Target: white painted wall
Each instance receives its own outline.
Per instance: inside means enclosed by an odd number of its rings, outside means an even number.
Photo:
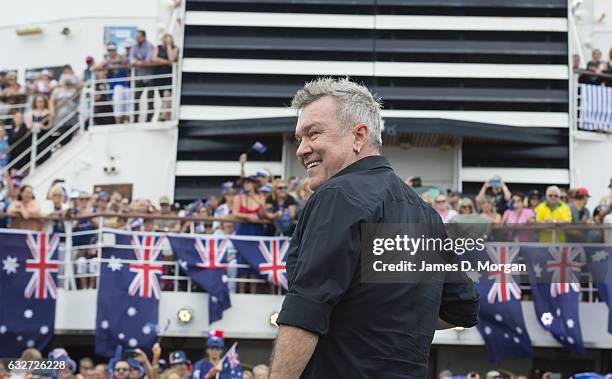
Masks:
[[[574,141],[574,174],[575,182],[571,184],[574,187],[587,187],[591,195],[588,206],[591,211],[598,205],[601,198],[610,193],[608,186],[609,182],[612,177],[612,136],[596,134],[589,132],[577,132]]]
[[[22,76],[24,69],[54,66],[58,66],[68,63],[79,73],[85,66],[85,57],[90,54],[97,60],[102,58],[104,51],[104,26],[135,26],[146,31],[150,41],[156,44],[170,22],[171,11],[170,0],[131,0],[127,1],[117,0],[93,1],[65,0],[46,1],[42,0],[21,0],[7,3],[0,15],[0,39],[3,44],[3,54],[0,67],[6,69],[19,69]],[[43,34],[28,36],[17,36],[16,29],[28,27],[41,27]],[[70,28],[71,32],[69,36],[65,36],[60,33],[64,27]]]
[[[91,192],[94,185],[133,183],[133,198],[146,198],[155,201],[163,195],[173,198],[176,161],[176,151],[178,140],[178,129],[175,122],[155,125],[145,124],[95,126],[55,153],[53,157],[25,179],[27,183],[32,185],[38,199],[44,199],[52,181],[57,178],[64,178],[68,190],[85,190]],[[109,156],[114,156],[118,172],[112,175],[104,173],[103,166],[109,166]]]
[[[609,49],[612,48],[612,1],[606,0],[584,0],[581,5],[577,8],[574,18],[579,36],[581,41],[581,48],[586,60],[591,58],[591,49],[598,48],[602,50],[605,59],[607,59]],[[584,61],[583,66],[587,64]]]

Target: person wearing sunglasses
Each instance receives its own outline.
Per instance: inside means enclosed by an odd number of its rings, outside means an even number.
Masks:
[[[536,222],[541,223],[557,224],[558,223],[570,223],[572,220],[572,215],[569,206],[564,202],[560,200],[561,190],[556,186],[549,186],[546,191],[545,201],[538,205],[535,210],[536,218]],[[540,233],[540,242],[552,242],[552,233],[549,231],[544,231]],[[556,242],[563,242],[567,241],[564,232],[556,231]]]
[[[127,360],[122,359],[117,361],[116,361],[113,367],[113,379],[127,379],[129,375],[130,370],[130,366]]]

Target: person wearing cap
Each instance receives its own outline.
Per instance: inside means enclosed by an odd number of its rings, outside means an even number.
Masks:
[[[186,378],[190,378],[191,374],[190,370],[191,362],[187,357],[186,353],[181,350],[177,350],[170,353],[168,363],[169,361],[170,368],[178,373],[181,379]]]
[[[487,371],[485,378],[488,379],[502,379],[503,377],[500,372],[493,370],[488,372]]]
[[[257,183],[259,187],[263,186],[270,183],[271,179],[271,175],[269,171],[265,169],[258,169],[256,173],[255,178],[257,179]]]
[[[159,231],[170,232],[179,232],[181,228],[180,221],[172,219],[158,219],[156,223]],[[172,209],[170,200],[168,196],[162,196],[159,201],[159,215],[164,216],[176,216],[175,212]]]
[[[91,80],[93,75],[93,69],[95,65],[95,61],[93,57],[90,55],[85,58],[86,66],[86,67],[83,72],[82,79],[83,83]]]
[[[37,89],[36,83],[37,77],[37,72],[33,71],[28,71],[27,73],[26,71],[25,82],[25,91],[26,95],[30,96],[36,93]]]
[[[110,195],[107,191],[102,191],[98,193],[98,197],[97,201],[94,205],[94,213],[104,213],[109,211]]]
[[[210,330],[205,352],[206,356],[195,363],[193,367],[193,374],[191,379],[210,379],[214,378],[217,372],[221,371],[221,359],[224,346],[223,332],[220,330]]]
[[[46,94],[46,95],[50,94],[57,85],[57,81],[53,79],[53,74],[51,70],[47,69],[43,69],[40,73],[37,83],[37,92],[41,94]]]
[[[271,193],[266,199],[266,206],[265,215],[268,220],[274,222],[275,229],[275,235],[280,236],[292,236],[295,227],[297,212],[297,203],[293,197],[287,193],[287,183],[282,180],[276,180],[273,184]]]
[[[108,89],[112,91],[113,111],[113,115],[117,124],[129,122],[129,118],[132,108],[128,77],[128,69],[125,67],[128,63],[127,59],[117,53],[117,45],[113,42],[109,42],[106,47],[107,53],[104,60],[95,66],[95,70],[107,70]]]
[[[427,283],[368,283],[362,279],[362,250],[360,238],[362,227],[369,223],[380,225],[415,223],[430,224],[437,238],[446,238],[441,218],[434,209],[430,207],[394,172],[386,158],[382,156],[382,126],[381,105],[365,86],[352,82],[347,78],[319,78],[306,84],[293,98],[292,107],[298,114],[295,136],[298,143],[297,156],[310,180],[310,187],[314,192],[306,204],[288,248],[286,263],[288,290],[277,319],[279,327],[272,358],[270,378],[426,378],[429,351],[436,328],[471,327],[478,323],[479,296],[472,281],[462,272],[438,273]]]
[[[224,187],[222,191],[222,196],[219,202],[219,205],[214,209],[213,216],[215,218],[219,218],[224,219],[230,217],[231,209],[233,205],[233,199],[236,192],[231,181],[226,183],[224,183]],[[212,226],[214,230],[218,230],[221,226],[221,221],[214,221]]]
[[[535,210],[536,218],[536,222],[541,223],[555,224],[560,223],[572,223],[572,214],[568,205],[564,202],[560,200],[561,191],[558,187],[553,185],[548,187],[546,190],[546,200],[537,206]],[[551,231],[542,231],[540,234],[540,242],[551,242],[553,238]],[[556,237],[556,242],[565,242],[566,238],[565,233],[559,231],[555,231]]]
[[[541,194],[536,188],[528,193],[527,200],[527,205],[526,203],[527,208],[531,209],[535,214],[535,208],[540,204],[541,200]]]
[[[573,191],[573,195],[570,200],[570,204],[569,207],[571,211],[572,217],[571,224],[583,224],[591,222],[590,212],[586,206],[587,201],[590,196],[588,189],[585,187],[579,187]]]

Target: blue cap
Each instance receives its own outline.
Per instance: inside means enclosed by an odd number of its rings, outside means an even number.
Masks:
[[[207,341],[207,347],[210,348],[221,348],[221,350],[224,346],[223,331],[219,330],[212,330],[210,331],[209,332],[209,337]]]
[[[169,364],[171,365],[183,363],[189,363],[189,361],[185,352],[181,350],[177,350],[172,352],[169,357]]]
[[[110,196],[108,192],[104,191],[103,191],[99,193],[99,198],[110,198]]]
[[[144,368],[140,363],[139,361],[134,358],[128,358],[127,360],[131,368],[135,368],[139,370],[139,377],[141,377],[143,376],[145,372]]]
[[[117,50],[117,45],[113,42],[109,42],[106,47],[108,51],[109,50]]]
[[[258,169],[255,176],[258,177],[270,177],[270,173],[266,170],[262,169],[259,170]]]
[[[263,185],[259,190],[261,191],[259,192],[271,192],[272,190],[272,185],[268,183],[268,184]]]

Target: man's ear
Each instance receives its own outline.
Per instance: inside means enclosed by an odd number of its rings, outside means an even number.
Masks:
[[[352,133],[354,137],[354,146],[360,149],[367,143],[369,129],[367,125],[362,123],[353,126],[352,131]]]

